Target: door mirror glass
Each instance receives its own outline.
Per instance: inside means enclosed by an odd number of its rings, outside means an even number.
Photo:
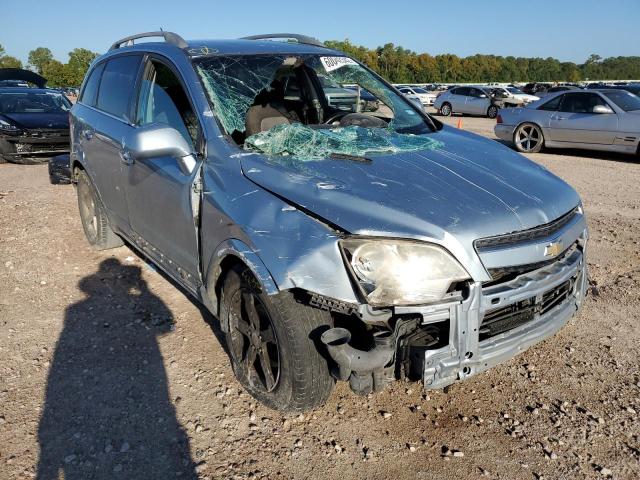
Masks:
[[[610,107],[603,105],[597,105],[593,107],[592,112],[598,114],[609,114],[614,113],[612,109]]]
[[[135,129],[129,134],[124,143],[123,148],[134,160],[139,160],[162,157],[172,157],[177,160],[180,168],[184,173],[191,173],[195,167],[195,154],[190,144],[177,129],[161,124],[149,124]]]

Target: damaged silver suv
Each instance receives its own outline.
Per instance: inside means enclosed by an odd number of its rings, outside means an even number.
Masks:
[[[71,114],[72,164],[82,222],[89,243],[101,250],[127,241],[190,293],[219,319],[235,374],[248,393],[270,407],[284,411],[309,409],[325,402],[338,378],[360,394],[378,391],[397,378],[421,380],[426,388],[439,388],[474,375],[508,359],[559,330],[579,308],[585,295],[587,228],[579,196],[570,186],[537,164],[495,142],[443,125],[416,107],[388,83],[360,63],[312,38],[291,34],[264,35],[235,40],[187,42],[171,32],[154,32],[121,39],[93,63]],[[337,106],[328,101],[323,85],[351,89],[354,99]],[[157,42],[135,42],[150,36],[162,37]]]

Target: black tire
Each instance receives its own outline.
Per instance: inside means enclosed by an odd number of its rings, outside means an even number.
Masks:
[[[290,292],[284,292],[274,295],[267,295],[262,290],[249,269],[243,266],[237,266],[229,271],[224,280],[221,299],[221,322],[228,322],[229,332],[225,334],[229,354],[236,378],[253,397],[270,408],[284,412],[303,411],[322,405],[330,395],[334,385],[327,360],[321,353],[319,337],[324,331],[332,326],[332,320],[329,312],[298,303]]]
[[[114,248],[123,245],[123,241],[114,232],[110,226],[108,219],[94,187],[88,176],[84,170],[79,170],[77,177],[77,188],[78,204],[81,221],[86,238],[90,245],[97,250],[102,250]]]
[[[446,117],[451,115],[452,113],[452,107],[450,103],[446,102],[444,102],[441,107],[440,110],[440,114]]]
[[[491,119],[495,119],[497,117],[499,108],[495,105],[490,105],[488,108],[487,113],[487,117]]]
[[[513,142],[516,150],[522,153],[537,153],[541,151],[544,145],[544,137],[541,129],[537,124],[525,122],[519,125],[515,130],[513,136]]]

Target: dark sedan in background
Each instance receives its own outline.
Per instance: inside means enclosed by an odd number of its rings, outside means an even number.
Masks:
[[[46,79],[27,69],[0,69],[0,81],[4,84],[0,88],[0,162],[7,162],[29,164],[45,162],[51,157],[69,152],[69,121],[68,117],[72,104],[60,91],[46,88]]]

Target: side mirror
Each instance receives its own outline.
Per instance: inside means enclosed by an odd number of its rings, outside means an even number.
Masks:
[[[191,145],[177,129],[163,124],[149,124],[137,128],[124,140],[123,145],[125,164],[128,157],[130,163],[136,160],[141,160],[159,157],[172,157],[176,159],[182,172],[189,175],[194,169],[196,165],[195,154]]]
[[[596,105],[595,107],[594,105],[592,112],[598,114],[610,114],[614,113],[612,109],[610,107],[603,105]]]

